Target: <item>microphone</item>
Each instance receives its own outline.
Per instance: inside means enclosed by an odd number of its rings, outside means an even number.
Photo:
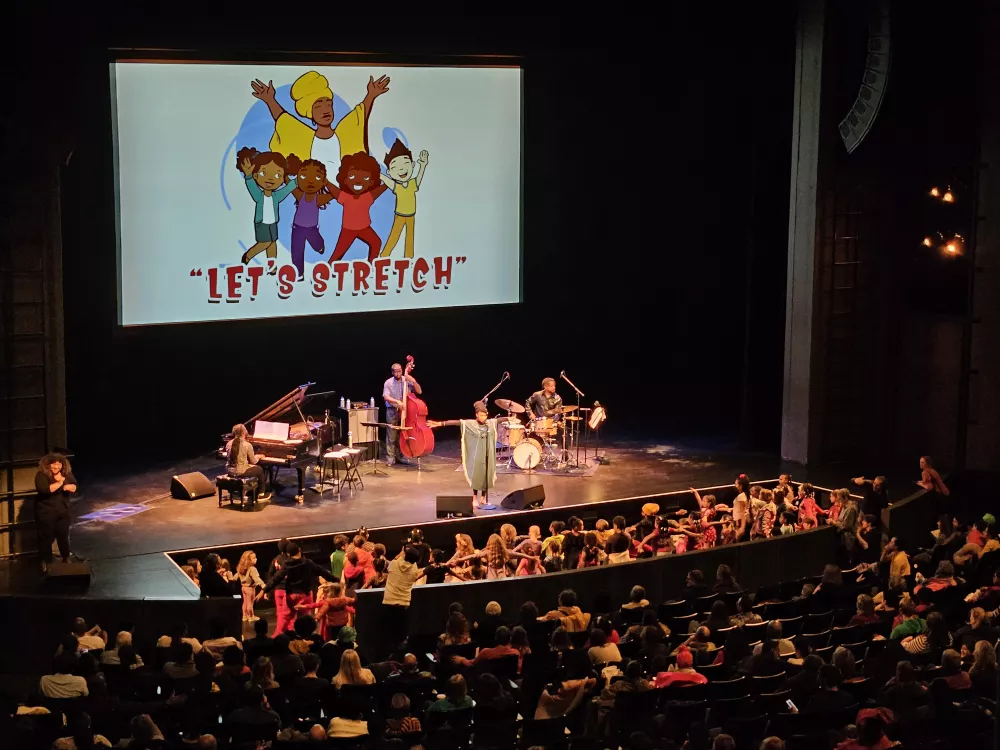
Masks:
[[[560,376],[561,378],[565,378],[565,370],[563,370],[560,372]]]

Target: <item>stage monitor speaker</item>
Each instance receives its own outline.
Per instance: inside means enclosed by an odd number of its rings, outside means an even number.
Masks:
[[[185,474],[172,476],[170,491],[172,498],[192,500],[217,494],[216,488],[213,482],[201,472],[193,472]]]
[[[436,498],[436,516],[439,518],[455,518],[470,517],[474,516],[471,495],[462,495],[458,496],[444,495],[438,495]]]
[[[538,508],[543,505],[545,498],[545,492],[543,484],[523,489],[515,490],[502,499],[501,506],[506,509],[515,510],[522,510],[526,508]]]
[[[91,583],[93,573],[91,565],[86,562],[70,562],[66,563],[54,561],[49,564],[46,582],[51,585],[79,586],[86,587]]]

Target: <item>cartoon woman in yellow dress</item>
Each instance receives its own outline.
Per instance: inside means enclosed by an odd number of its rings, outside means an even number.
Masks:
[[[270,150],[287,156],[293,153],[304,159],[316,159],[326,164],[327,175],[338,175],[343,156],[360,152],[368,153],[368,121],[375,99],[388,91],[389,78],[383,75],[377,80],[370,76],[365,99],[334,126],[333,94],[326,77],[315,71],[309,71],[295,80],[291,87],[290,94],[297,114],[312,121],[315,127],[311,127],[285,111],[276,99],[273,82],[251,81],[252,95],[265,103],[276,124],[269,145]]]

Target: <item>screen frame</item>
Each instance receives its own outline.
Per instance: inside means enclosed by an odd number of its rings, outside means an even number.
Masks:
[[[525,68],[523,55],[495,54],[390,53],[353,51],[268,51],[250,56],[237,52],[214,52],[209,54],[202,50],[141,47],[108,47],[105,62],[108,72],[110,104],[110,127],[109,132],[113,173],[112,205],[115,248],[115,329],[120,332],[168,327],[254,325],[336,317],[347,321],[357,317],[398,315],[401,311],[415,316],[431,312],[513,308],[524,303],[525,145]],[[123,319],[122,263],[116,66],[120,63],[218,65],[276,65],[299,66],[306,64],[353,67],[377,65],[387,67],[469,67],[518,69],[520,73],[519,106],[518,286],[516,302],[466,305],[423,307],[368,311],[316,313],[264,317],[126,324]]]

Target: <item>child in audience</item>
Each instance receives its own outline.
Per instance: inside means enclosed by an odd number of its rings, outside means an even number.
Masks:
[[[529,529],[528,536],[517,544],[513,551],[522,553],[538,557],[542,557],[543,545],[541,539],[540,527],[536,525],[532,525]]]
[[[373,560],[373,567],[375,574],[371,579],[366,582],[363,588],[384,588],[388,575],[388,561],[386,556],[378,557]]]
[[[265,585],[255,566],[257,561],[256,555],[251,549],[242,553],[236,572],[241,586],[243,602],[243,622],[254,622],[259,619],[254,613],[254,602],[258,587],[262,589]]]
[[[543,566],[546,572],[550,573],[563,571],[565,564],[564,558],[562,551],[561,542],[557,541],[550,541],[548,548],[548,553],[543,562]]]
[[[521,558],[516,569],[515,575],[519,576],[538,575],[546,572],[540,559],[536,557]]]
[[[235,577],[232,572],[230,563],[228,559],[223,558],[220,561],[219,573],[227,583],[232,582]]]
[[[793,520],[791,513],[787,512],[783,512],[781,515],[781,519],[780,534],[783,535],[794,533],[796,529]]]
[[[332,578],[336,581],[341,581],[343,576],[343,572],[346,562],[346,555],[345,548],[348,543],[348,539],[345,535],[339,534],[334,537],[333,545],[335,549],[330,556]]]
[[[601,565],[606,559],[606,555],[599,543],[599,537],[597,532],[587,532],[584,536],[584,546],[577,565],[578,568],[591,567],[595,567]]]
[[[613,532],[608,521],[604,519],[598,519],[595,524],[595,533],[597,534],[598,544],[604,550],[608,540],[613,533]]]
[[[542,553],[548,552],[550,547],[553,543],[557,543],[561,549],[564,538],[565,523],[557,520],[550,523],[549,529],[550,535],[542,542]]]

